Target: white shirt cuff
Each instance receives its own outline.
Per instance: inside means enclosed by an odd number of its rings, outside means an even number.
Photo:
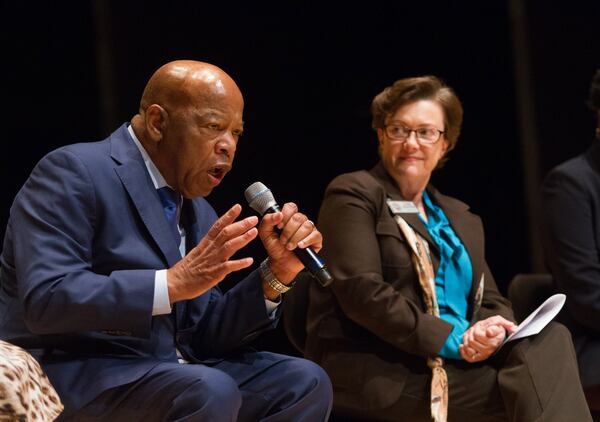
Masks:
[[[152,314],[153,316],[167,314],[171,313],[171,306],[169,300],[167,281],[167,269],[163,270],[157,270],[155,274],[154,293]]]
[[[172,309],[169,301],[167,281],[167,270],[157,270],[155,274],[154,294],[152,316],[170,313]],[[270,319],[274,319],[276,311],[281,302],[280,296],[276,302],[265,298],[265,306]]]

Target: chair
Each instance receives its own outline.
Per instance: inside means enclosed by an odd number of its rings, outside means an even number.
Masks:
[[[512,304],[515,316],[518,321],[522,321],[526,317],[549,297],[554,293],[552,278],[551,274],[543,273],[522,273],[516,275],[509,284],[508,291],[508,298]]]
[[[282,316],[284,330],[291,344],[303,355],[304,353],[306,338],[307,334],[306,327],[310,283],[316,282],[308,271],[302,271],[297,275],[293,289],[286,293],[283,305]]]

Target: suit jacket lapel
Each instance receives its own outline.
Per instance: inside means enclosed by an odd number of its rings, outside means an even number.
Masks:
[[[141,219],[164,256],[169,267],[181,259],[180,253],[164,215],[162,204],[150,178],[140,153],[130,136],[124,124],[120,129],[111,135],[111,156],[117,163],[115,170],[132,201]]]
[[[402,201],[404,200],[394,180],[389,176],[382,163],[380,162],[370,172],[384,188],[389,198]],[[433,240],[430,235],[425,226],[416,213],[398,213],[410,226],[433,246],[433,250],[439,253],[437,244]]]

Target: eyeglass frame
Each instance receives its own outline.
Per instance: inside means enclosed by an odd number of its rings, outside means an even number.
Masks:
[[[382,129],[386,136],[395,141],[407,142],[410,136],[413,131],[415,134],[415,138],[418,144],[423,145],[433,145],[437,143],[446,132],[433,127],[421,127],[414,129],[408,127],[402,124],[385,124]],[[417,130],[422,129],[426,129],[432,129],[438,131],[438,136],[436,140],[432,142],[420,140]],[[403,138],[394,137],[389,135],[387,128],[391,126],[401,127],[408,130],[408,135]]]

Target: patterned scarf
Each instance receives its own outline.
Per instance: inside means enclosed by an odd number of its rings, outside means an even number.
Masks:
[[[417,272],[425,303],[427,307],[427,313],[439,318],[440,314],[435,291],[435,277],[433,266],[427,241],[414,231],[404,219],[399,214],[394,214],[394,218],[412,250],[412,258],[413,264]],[[427,364],[432,370],[431,397],[430,405],[432,418],[434,422],[447,422],[448,400],[448,381],[446,372],[443,367],[444,360],[438,356],[427,358]]]

